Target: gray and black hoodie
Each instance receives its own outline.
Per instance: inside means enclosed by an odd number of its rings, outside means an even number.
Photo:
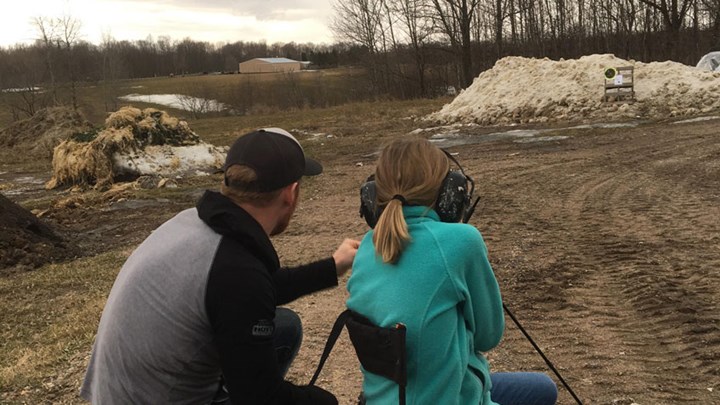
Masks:
[[[280,268],[278,256],[270,240],[260,225],[247,212],[219,193],[207,191],[194,208],[183,211],[156,229],[130,256],[117,276],[102,315],[81,395],[94,404],[201,404],[210,402],[217,390],[221,374],[228,388],[233,404],[315,404],[336,403],[331,395],[315,387],[297,386],[282,379],[271,336],[264,331],[271,330],[276,307],[313,292],[337,285],[335,264],[331,258],[292,269]]]

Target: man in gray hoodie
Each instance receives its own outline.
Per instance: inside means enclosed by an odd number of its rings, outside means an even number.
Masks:
[[[117,277],[103,312],[81,393],[82,397],[95,404],[204,404],[215,400],[220,387],[226,389],[233,404],[338,404],[334,395],[316,386],[297,386],[283,379],[300,345],[302,330],[299,317],[289,309],[277,307],[305,295],[337,285],[339,277],[351,267],[359,242],[349,239],[343,241],[332,257],[295,268],[281,268],[277,254],[269,238],[286,230],[298,202],[301,176],[321,174],[322,165],[306,157],[300,144],[290,133],[278,128],[266,128],[242,136],[230,147],[225,164],[225,179],[220,192],[206,191],[195,208],[183,211],[156,229],[129,257]]]

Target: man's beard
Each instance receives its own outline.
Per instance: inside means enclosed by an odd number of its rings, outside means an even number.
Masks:
[[[294,209],[287,211],[285,215],[279,220],[274,228],[270,231],[270,236],[274,236],[284,232],[289,225],[290,221],[294,211]]]
[[[271,236],[277,235],[285,231],[288,226],[293,215],[296,207],[299,200],[299,187],[297,187],[294,196],[294,200],[292,204],[288,209],[278,221],[275,227],[271,230],[270,235]]]

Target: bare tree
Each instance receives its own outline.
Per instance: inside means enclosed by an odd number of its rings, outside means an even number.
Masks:
[[[380,47],[379,44],[382,28],[383,9],[382,0],[351,0],[347,1],[339,0],[333,3],[335,14],[330,27],[335,36],[342,41],[348,41],[352,43],[356,43],[366,47],[370,53],[377,53]]]
[[[371,81],[375,90],[379,90],[381,80],[378,62],[378,55],[383,47],[385,8],[382,0],[338,0],[333,3],[335,14],[330,27],[337,38],[361,45],[368,50],[368,59]]]
[[[638,0],[641,2],[655,9],[661,13],[666,30],[673,33],[678,33],[683,26],[686,17],[689,11],[695,2],[695,0]]]
[[[431,0],[436,12],[436,16],[439,21],[443,32],[448,38],[460,62],[461,68],[461,82],[463,87],[467,87],[471,84],[474,77],[471,41],[471,28],[473,17],[480,0]]]
[[[702,0],[702,8],[705,13],[709,15],[709,19],[712,26],[712,30],[715,38],[714,42],[714,46],[720,48],[720,0]]]
[[[213,101],[207,98],[191,96],[183,94],[179,94],[177,97],[177,102],[182,109],[190,112],[193,118],[197,119],[202,115],[210,112],[219,111],[218,106]]]
[[[74,110],[78,110],[77,94],[76,87],[77,81],[73,50],[75,45],[79,38],[81,24],[79,20],[68,15],[65,15],[57,19],[58,26],[60,27],[60,40],[64,47],[66,54],[66,60],[69,79],[71,92],[70,93],[72,106]]]
[[[433,33],[434,27],[430,18],[431,10],[428,0],[389,0],[389,6],[390,10],[398,15],[400,23],[400,30],[403,31],[409,42],[415,64],[418,77],[418,83],[420,94],[424,96],[427,92],[425,80],[426,63],[425,49],[427,40]]]
[[[495,39],[496,45],[498,58],[502,56],[503,48],[503,31],[505,18],[507,17],[505,11],[507,7],[507,4],[504,4],[503,0],[494,0],[494,7]]]
[[[14,120],[32,116],[40,109],[46,107],[50,93],[41,88],[44,72],[44,56],[37,46],[18,45],[10,53],[0,49],[0,83],[2,103],[9,107]]]
[[[116,111],[118,108],[118,98],[120,95],[120,90],[119,79],[127,76],[127,71],[124,59],[121,55],[118,43],[109,33],[103,33],[102,42],[100,47],[101,57],[101,79],[105,112]]]
[[[58,18],[38,17],[34,18],[34,23],[40,36],[39,40],[43,47],[45,55],[46,66],[50,79],[50,87],[53,100],[55,104],[60,104],[57,92],[58,63],[55,63],[57,54],[64,53],[65,66],[70,86],[71,103],[74,109],[78,108],[76,89],[76,72],[74,64],[73,49],[79,37],[80,29],[81,26],[80,21],[70,16],[66,15]]]
[[[45,56],[45,66],[50,80],[49,84],[50,92],[54,104],[58,104],[56,81],[56,76],[54,58],[54,49],[57,36],[57,26],[55,20],[45,17],[37,17],[32,21],[38,30],[40,37],[39,41],[42,45],[43,52]]]
[[[685,19],[696,0],[638,0],[641,2],[654,9],[660,13],[666,31],[669,35],[668,39],[668,43],[671,53],[671,59],[678,59],[678,54],[680,31],[685,23]]]

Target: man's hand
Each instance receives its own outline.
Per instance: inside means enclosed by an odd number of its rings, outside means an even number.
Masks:
[[[350,239],[345,239],[332,256],[335,262],[338,277],[342,276],[345,273],[351,268],[360,243],[358,240]]]

